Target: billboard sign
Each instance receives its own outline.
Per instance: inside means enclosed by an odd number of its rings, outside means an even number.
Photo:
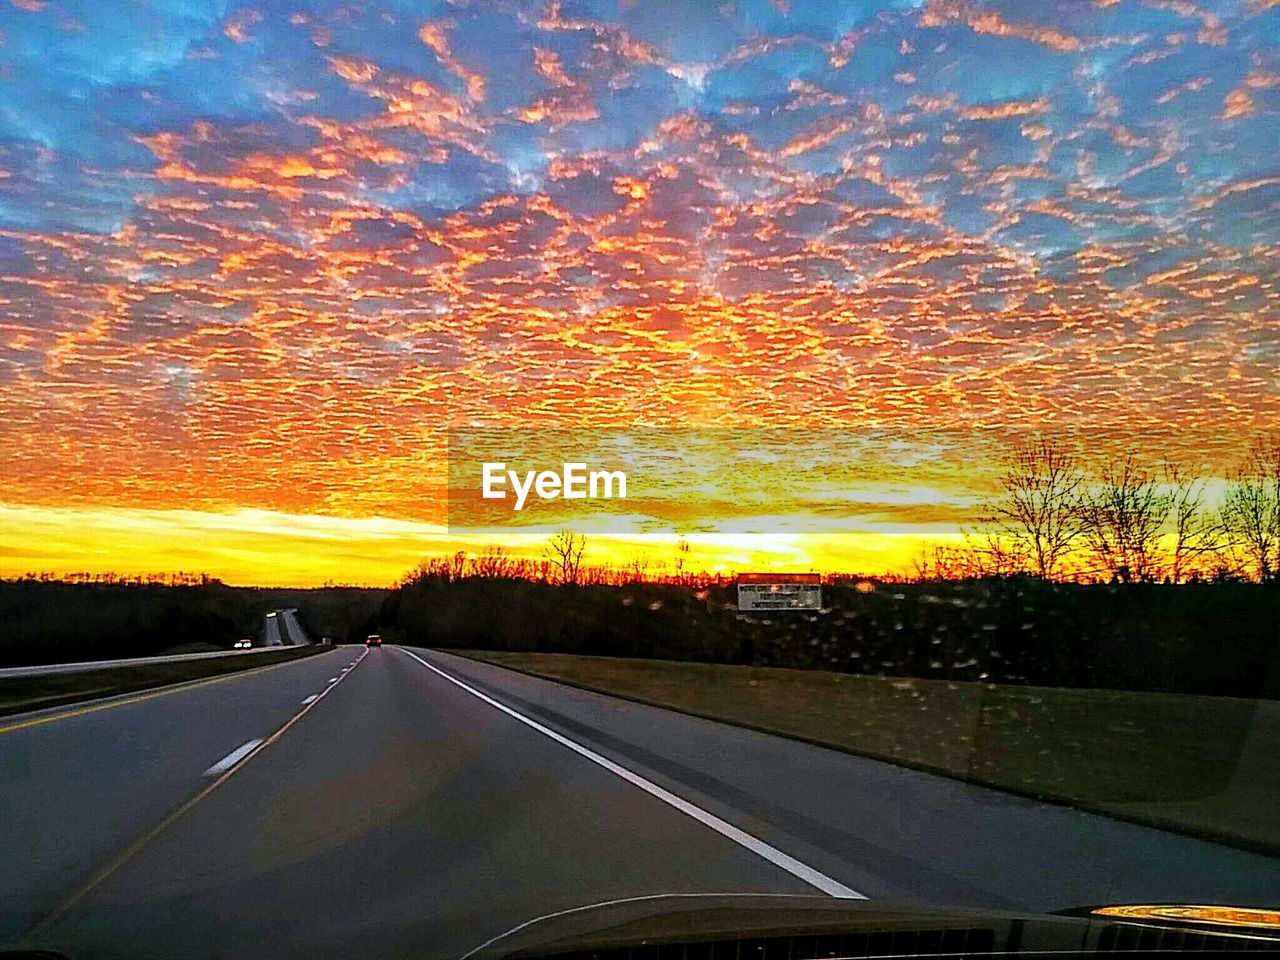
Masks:
[[[738,609],[742,613],[791,610],[808,611],[818,611],[822,610],[821,589],[821,576],[816,574],[743,573],[737,577]]]

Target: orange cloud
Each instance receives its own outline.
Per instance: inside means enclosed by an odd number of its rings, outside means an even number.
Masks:
[[[1248,91],[1241,89],[1236,89],[1227,94],[1223,101],[1222,120],[1232,120],[1250,116],[1256,112],[1256,106]]]
[[[262,14],[258,9],[249,8],[240,11],[223,23],[223,34],[236,43],[244,43],[249,40],[248,29],[253,25],[262,21]]]
[[[471,100],[478,103],[485,99],[486,83],[484,75],[468,68],[452,54],[444,28],[440,23],[425,23],[420,27],[418,36],[422,43],[430,49],[445,68],[463,81]]]
[[[1042,115],[1049,111],[1051,105],[1043,98],[1032,101],[1007,101],[1002,103],[976,106],[967,106],[960,109],[959,114],[963,119],[972,120],[1004,119],[1029,116]]]
[[[1077,52],[1085,48],[1079,38],[1049,27],[1010,23],[995,12],[972,6],[962,0],[929,0],[919,21],[925,27],[940,26],[946,22],[957,21],[964,23],[976,33],[1019,38],[1043,45],[1059,52]]]

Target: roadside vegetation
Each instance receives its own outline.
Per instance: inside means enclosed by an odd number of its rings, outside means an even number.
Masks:
[[[994,496],[977,511],[960,544],[924,551],[907,577],[824,576],[824,612],[740,616],[733,577],[691,571],[683,540],[666,560],[640,555],[624,566],[592,565],[587,538],[566,529],[554,535],[539,558],[514,557],[499,548],[428,559],[398,584],[367,624],[402,642],[442,647],[738,664],[953,681],[1149,691],[1244,697],[1280,697],[1276,623],[1280,622],[1280,431],[1248,443],[1228,476],[1215,482],[1171,463],[1147,464],[1134,452],[1095,462],[1064,442],[1038,438],[1010,450]]]
[[[904,583],[860,579],[824,585],[824,614],[786,613],[749,619],[737,616],[733,583],[706,583],[693,589],[663,582],[612,586],[493,580],[433,573],[413,577],[390,594],[370,624],[393,642],[436,647],[722,663],[967,682],[1162,691],[1244,697],[1280,697],[1275,623],[1280,622],[1280,590],[1246,581],[1127,585],[1060,583],[1024,576]]]
[[[1098,462],[1065,442],[1038,438],[1010,450],[992,498],[976,512],[960,543],[923,552],[909,575],[895,577],[824,574],[824,612],[739,616],[733,576],[694,571],[688,542],[680,541],[668,556],[638,555],[623,566],[594,565],[588,539],[568,529],[555,534],[538,557],[517,557],[498,547],[428,559],[389,591],[336,587],[307,590],[234,588],[205,577],[187,576],[126,581],[112,576],[0,581],[0,665],[139,656],[179,649],[219,648],[257,632],[265,611],[294,606],[310,634],[347,642],[380,631],[390,640],[428,646],[724,663],[966,682],[1160,691],[1245,697],[1280,696],[1275,659],[1280,608],[1280,431],[1246,441],[1229,476],[1213,480],[1171,463],[1146,463],[1134,452]]]
[[[532,652],[458,651],[472,658],[576,686],[936,773],[961,780],[1279,855],[1280,807],[1274,802],[1280,783],[1273,745],[1280,732],[1280,703],[1226,697],[947,681],[802,670]]]
[[[257,638],[265,613],[278,608],[298,607],[300,621],[315,640],[328,635],[341,642],[350,638],[380,604],[386,591],[361,588],[333,587],[305,590],[232,587],[205,576],[183,574],[127,579],[104,573],[60,578],[33,576],[0,581],[0,667],[151,656],[167,653],[227,649],[239,638]]]

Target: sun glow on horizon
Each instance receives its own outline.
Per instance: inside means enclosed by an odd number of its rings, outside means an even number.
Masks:
[[[202,573],[238,586],[318,586],[328,583],[383,587],[393,584],[427,558],[448,556],[460,550],[473,556],[498,545],[515,558],[541,560],[549,531],[451,534],[442,526],[394,519],[295,515],[257,510],[215,512],[0,505],[0,577],[112,573],[129,577],[172,572]],[[923,545],[955,541],[947,535],[744,535],[697,533],[682,536],[673,532],[665,535],[587,535],[586,564],[623,569],[639,561],[652,574],[673,573],[678,543],[690,544],[684,560],[688,571],[730,573],[751,569],[817,570],[822,572],[905,573]]]

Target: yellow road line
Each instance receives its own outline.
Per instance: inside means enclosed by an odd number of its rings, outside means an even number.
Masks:
[[[120,698],[53,714],[0,725],[1,735],[61,720],[73,718],[152,699],[178,692],[237,678],[252,673],[259,673],[311,659],[309,657],[298,657],[274,664],[237,671],[208,678],[180,682],[134,695],[127,695]]]
[[[181,804],[152,828],[130,844],[39,923],[23,936],[21,942],[31,942],[73,908],[185,814],[227,781],[259,753],[279,740],[287,731],[337,687],[350,674],[345,674],[336,682],[329,684],[315,700],[307,704],[274,732],[193,796]],[[362,660],[367,653],[367,648],[357,661]]]

